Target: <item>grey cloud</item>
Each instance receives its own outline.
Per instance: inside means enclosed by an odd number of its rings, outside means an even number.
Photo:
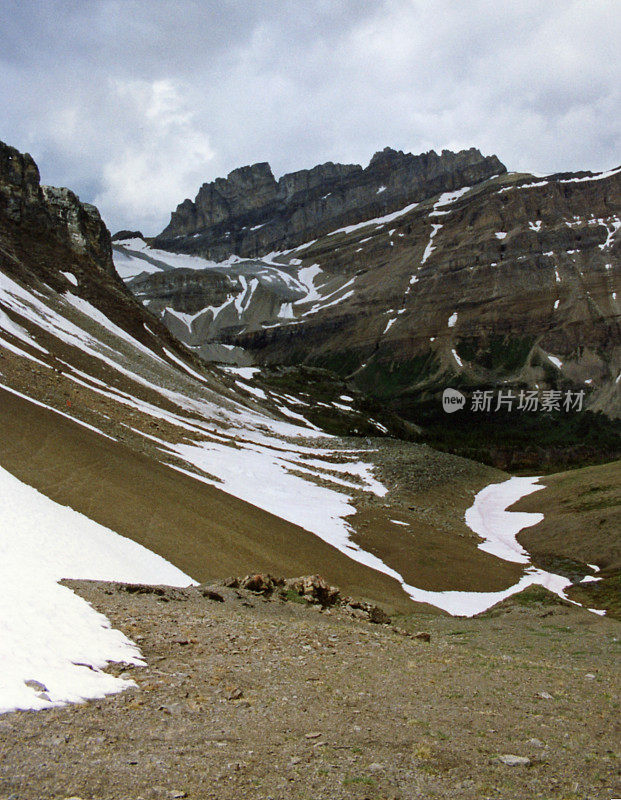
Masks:
[[[502,4],[494,0],[343,0],[202,2],[195,0],[65,0],[10,2],[0,38],[1,138],[33,153],[47,182],[71,185],[85,199],[98,202],[111,228],[143,226],[151,234],[162,228],[176,203],[195,194],[200,184],[245,163],[268,159],[277,174],[328,160],[363,162],[385,145],[416,151],[474,146],[499,155],[511,169],[543,171],[610,168],[620,162],[620,95],[615,67],[621,19],[617,0],[514,0]]]

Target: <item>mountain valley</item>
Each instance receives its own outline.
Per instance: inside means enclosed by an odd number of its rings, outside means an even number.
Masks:
[[[499,160],[474,150],[417,156],[384,149],[365,168],[332,164],[275,179],[266,164],[238,170],[180,206],[166,231],[152,239],[129,229],[111,237],[97,210],[68,190],[42,186],[32,157],[0,144],[0,507],[2,511],[0,655],[9,666],[0,680],[0,798],[234,798],[252,787],[259,797],[515,799],[524,796],[600,800],[617,792],[615,666],[618,647],[619,590],[621,347],[619,308],[620,170],[541,177],[508,173]],[[584,410],[543,412],[536,418],[469,411],[446,416],[440,397],[448,386],[471,398],[477,390],[584,392]],[[309,595],[308,585],[337,596],[338,604]]]

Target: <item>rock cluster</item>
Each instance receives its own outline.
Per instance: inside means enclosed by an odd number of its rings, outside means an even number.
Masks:
[[[454,153],[445,149],[440,155],[432,151],[417,156],[387,148],[373,156],[368,166],[329,163],[287,174],[276,180],[268,163],[264,162],[239,168],[231,172],[226,179],[220,178],[201,187],[194,201],[187,199],[172,213],[169,225],[153,242],[158,248],[201,255],[216,260],[222,260],[232,254],[249,257],[292,247],[325,234],[334,229],[388,213],[441,192],[454,190],[505,172],[505,167],[496,156],[485,157],[475,148]]]
[[[241,589],[265,596],[271,596],[275,594],[283,600],[292,600],[299,599],[312,605],[317,605],[324,609],[336,606],[344,607],[354,616],[376,624],[391,625],[391,616],[379,606],[343,596],[338,588],[330,585],[320,575],[310,575],[287,579],[273,576],[269,574],[258,573],[240,578],[231,578],[223,582],[224,587]],[[413,634],[414,638],[429,642],[431,634],[425,633]],[[396,632],[407,636],[412,635],[403,629],[395,628]]]

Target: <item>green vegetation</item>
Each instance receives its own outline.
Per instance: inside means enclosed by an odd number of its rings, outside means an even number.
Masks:
[[[472,337],[461,339],[456,347],[457,354],[465,360],[501,374],[507,374],[518,370],[525,362],[534,344],[534,340],[531,336],[526,338],[492,335],[489,340],[486,347],[481,347],[481,340],[477,337]]]
[[[291,589],[280,590],[279,594],[280,598],[284,600],[298,603],[304,605],[309,605],[308,601],[296,591]]]
[[[465,408],[449,416],[443,411],[440,389],[416,390],[412,387],[438,374],[439,364],[431,354],[397,361],[370,360],[368,366],[348,380],[341,376],[359,367],[360,352],[345,351],[329,358],[333,369],[315,366],[264,367],[257,382],[263,389],[298,396],[309,405],[293,408],[315,425],[333,435],[374,437],[384,435],[428,444],[434,448],[465,457],[515,473],[542,474],[613,461],[621,457],[621,421],[611,419],[601,413],[583,412],[471,411],[469,398],[474,388],[466,379],[456,376],[450,379],[451,387],[461,390],[468,398]],[[532,343],[526,339],[512,339],[508,345],[496,336],[489,348],[489,363],[497,366],[502,361],[507,369],[522,359]],[[604,509],[610,500],[602,492],[581,498],[579,510]],[[343,393],[354,398],[351,411],[333,406]],[[386,434],[373,421],[388,429]],[[482,390],[494,387],[476,386]]]
[[[342,378],[343,378],[355,371],[361,365],[361,353],[357,350],[346,350],[335,353],[328,353],[320,354],[306,359],[307,363],[312,366],[332,371]]]
[[[514,606],[530,607],[563,605],[567,606],[569,604],[545,588],[539,585],[532,585],[520,592],[510,596],[482,614],[483,617],[495,617]]]
[[[548,473],[562,471],[568,468],[609,462],[621,458],[621,421],[611,419],[600,413],[585,412],[569,412],[471,411],[468,402],[465,408],[449,416],[442,409],[441,394],[425,395],[410,393],[395,399],[390,405],[395,414],[422,427],[421,440],[437,449],[466,457],[515,473]],[[467,391],[452,380],[451,386]]]
[[[590,608],[605,609],[608,616],[621,620],[621,570],[612,574],[602,576],[601,580],[572,586],[567,591],[567,597]]]
[[[344,778],[342,782],[344,786],[351,785],[360,784],[372,787],[376,786],[376,781],[371,778],[363,776],[359,776],[355,777],[350,777]]]
[[[295,409],[315,425],[331,434],[343,436],[360,436],[371,437],[389,435],[406,440],[412,439],[416,433],[415,427],[401,419],[377,399],[363,394],[333,372],[323,368],[304,366],[297,367],[264,368],[257,382],[264,390],[294,395],[298,397],[308,404]],[[351,411],[333,406],[334,401],[342,406],[341,395],[347,395],[353,398]],[[387,434],[375,425],[375,421],[388,430]]]
[[[439,364],[434,355],[430,351],[429,353],[400,361],[371,361],[365,369],[355,377],[355,383],[362,390],[381,400],[391,399],[409,387],[429,377],[437,372],[439,368]]]

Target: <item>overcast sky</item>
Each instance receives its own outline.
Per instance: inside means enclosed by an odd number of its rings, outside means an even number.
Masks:
[[[195,195],[201,184],[244,164],[269,160],[276,176],[327,161],[367,164],[373,152],[388,146],[412,152],[478,147],[486,154],[496,153],[509,169],[540,172],[610,168],[621,163],[621,114],[619,68],[621,0],[3,0],[0,33],[0,139],[34,155],[45,183],[70,186],[82,199],[97,204],[110,228],[139,228],[151,235],[161,231],[178,202]]]

